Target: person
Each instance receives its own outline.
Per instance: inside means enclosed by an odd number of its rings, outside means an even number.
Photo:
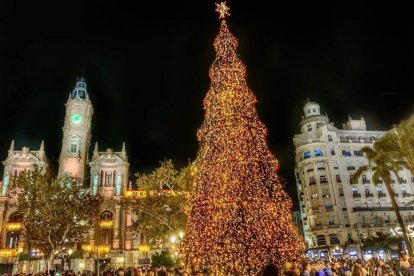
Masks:
[[[317,264],[317,270],[315,274],[315,276],[326,276],[326,273],[324,271],[324,265],[323,261],[319,261]]]
[[[408,276],[414,276],[414,258],[410,257],[412,258],[409,258],[408,263],[409,261],[410,266],[407,268]]]
[[[332,276],[334,275],[332,269],[331,270],[331,265],[329,261],[326,261],[325,264],[325,266],[323,270],[324,271],[326,276]]]
[[[402,255],[401,259],[400,257],[399,265],[400,269],[400,273],[405,276],[406,275],[408,275],[408,271],[407,271],[410,266],[409,260],[409,256],[407,255]]]
[[[311,267],[309,263],[305,262],[303,265],[303,267],[302,271],[301,276],[311,276]]]
[[[351,271],[350,267],[349,267],[347,262],[342,262],[342,264],[340,268],[338,270],[338,276],[347,276],[351,275]]]
[[[265,276],[279,276],[279,273],[277,267],[272,264],[269,264],[271,265],[266,266],[264,270],[262,275]]]
[[[167,276],[167,272],[165,267],[163,267],[158,271],[157,275],[160,276]]]

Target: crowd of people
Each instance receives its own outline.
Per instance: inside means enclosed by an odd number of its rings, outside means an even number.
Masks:
[[[285,263],[282,269],[270,265],[263,270],[258,276],[414,276],[414,259],[404,255],[401,259],[386,261],[374,258],[366,261],[362,260],[343,260],[341,259],[328,261],[326,260],[315,260],[304,263],[301,267],[289,262]],[[212,275],[205,271],[187,271],[181,267],[170,268],[164,267],[154,267],[142,266],[144,267],[109,269],[101,272],[99,276],[203,276]],[[79,271],[76,273],[71,269],[66,271],[49,271],[49,276],[97,276],[97,272],[87,271]],[[225,276],[243,276],[229,271]],[[46,274],[37,274],[33,275],[29,274],[29,276],[46,276]]]

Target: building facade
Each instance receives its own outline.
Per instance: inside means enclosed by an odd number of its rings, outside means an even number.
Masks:
[[[336,128],[326,115],[322,114],[318,103],[307,100],[303,110],[304,114],[300,123],[301,133],[294,136],[293,141],[295,148],[295,172],[304,234],[308,250],[306,255],[310,258],[327,258],[344,257],[353,258],[362,257],[367,258],[372,257],[372,252],[362,252],[360,244],[363,239],[377,233],[389,233],[398,226],[395,214],[391,205],[390,197],[394,195],[400,208],[403,219],[406,223],[414,222],[414,207],[406,205],[411,200],[414,193],[414,178],[408,170],[403,169],[398,172],[398,178],[393,176],[392,182],[394,194],[390,195],[381,181],[377,183],[372,183],[372,172],[368,172],[360,177],[357,183],[353,184],[351,180],[358,168],[369,163],[361,152],[361,148],[372,145],[375,141],[382,137],[386,132],[368,130],[364,117],[356,120],[349,116],[348,121],[343,124],[341,128]],[[387,257],[380,252],[381,258]]]
[[[140,264],[148,263],[148,246],[141,247],[141,235],[133,235],[127,230],[133,221],[132,214],[122,208],[121,201],[126,195],[135,192],[130,190],[129,175],[129,165],[125,143],[120,146],[120,151],[116,152],[110,148],[100,152],[96,141],[91,160],[89,154],[92,134],[91,129],[93,110],[93,106],[88,93],[87,84],[85,78],[80,78],[76,83],[75,87],[69,95],[66,105],[66,114],[64,119],[62,145],[59,161],[58,176],[69,175],[77,178],[84,183],[89,183],[91,194],[101,196],[103,200],[100,207],[100,216],[95,225],[87,236],[85,242],[81,245],[73,245],[73,250],[83,250],[83,259],[75,259],[64,265],[62,259],[56,258],[56,266],[67,265],[76,270],[84,269],[95,271],[99,263],[101,269],[110,264],[117,266],[136,266]],[[38,151],[34,151],[24,146],[21,150],[15,150],[14,141],[12,141],[7,157],[3,162],[4,168],[3,179],[0,183],[0,268],[1,272],[35,272],[44,270],[44,262],[36,261],[27,262],[18,260],[19,252],[30,253],[24,239],[24,232],[21,219],[16,211],[16,205],[18,191],[12,188],[11,182],[23,171],[30,170],[37,166],[45,173],[51,168],[45,153],[43,140]],[[139,248],[145,248],[144,252]]]

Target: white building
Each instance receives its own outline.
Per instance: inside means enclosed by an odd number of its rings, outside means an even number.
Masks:
[[[342,129],[336,128],[326,115],[322,115],[319,104],[308,100],[303,108],[304,114],[300,123],[301,133],[294,136],[293,140],[295,148],[295,172],[306,243],[308,248],[308,257],[323,258],[342,257],[362,257],[369,258],[370,252],[362,252],[359,245],[362,238],[377,232],[386,233],[397,226],[396,216],[391,206],[390,196],[396,197],[404,222],[414,221],[414,206],[405,206],[408,201],[412,200],[411,194],[414,194],[414,180],[410,172],[406,170],[399,171],[399,181],[393,176],[394,195],[389,195],[383,183],[372,183],[371,172],[362,175],[357,184],[351,184],[351,179],[356,170],[367,162],[360,149],[366,146],[372,146],[373,142],[385,134],[385,131],[368,131],[364,117],[356,121],[349,116],[348,121],[342,125]]]

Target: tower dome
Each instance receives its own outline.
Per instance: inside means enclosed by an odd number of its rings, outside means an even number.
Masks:
[[[308,99],[303,108],[304,113],[305,117],[308,117],[321,115],[320,110],[320,105],[316,102],[312,102]]]
[[[76,83],[76,85],[71,94],[71,99],[74,100],[74,99],[85,100],[88,98],[87,87],[86,79],[83,77],[79,77]]]

